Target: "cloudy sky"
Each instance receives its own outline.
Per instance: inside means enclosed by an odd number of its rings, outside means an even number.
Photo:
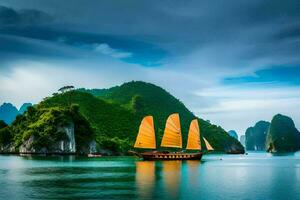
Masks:
[[[24,102],[37,102],[56,91],[59,87],[70,84],[77,87],[96,88],[105,88],[133,80],[141,80],[160,85],[185,103],[189,109],[199,116],[221,126],[226,130],[235,129],[240,135],[244,133],[245,129],[259,120],[270,120],[274,114],[281,113],[292,117],[299,129],[300,127],[300,0],[244,0],[228,1],[224,0],[194,1],[149,1],[133,0],[123,1],[111,0],[107,1],[85,0],[62,1],[58,0],[1,0],[0,5],[0,103],[11,102],[18,106]]]

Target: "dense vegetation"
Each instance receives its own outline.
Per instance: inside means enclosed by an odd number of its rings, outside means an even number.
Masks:
[[[51,152],[53,145],[57,142],[66,139],[66,133],[61,129],[67,126],[71,123],[74,123],[75,138],[78,151],[79,151],[83,148],[87,148],[88,142],[92,140],[93,135],[93,131],[90,126],[88,122],[79,112],[78,106],[74,105],[67,107],[54,107],[46,108],[40,105],[38,105],[33,107],[29,107],[27,111],[22,115],[18,115],[15,121],[10,125],[12,126],[0,129],[0,146],[4,146],[10,144],[16,149],[17,149],[26,141],[31,137],[35,137],[31,147],[37,151],[43,148],[47,148],[47,151]]]
[[[95,133],[95,138],[100,147],[104,149],[108,149],[116,152],[120,152],[128,150],[130,145],[132,144],[136,136],[139,124],[139,118],[132,112],[116,104],[110,103],[103,100],[97,98],[90,94],[83,92],[75,91],[71,91],[61,94],[57,94],[52,97],[46,99],[40,103],[40,106],[48,108],[55,107],[67,107],[71,99],[71,103],[79,105],[79,109],[80,113],[84,116],[91,125]]]
[[[246,149],[249,150],[264,150],[266,149],[265,146],[267,134],[270,124],[269,122],[264,121],[260,121],[256,123],[254,127],[250,127],[247,129],[245,134],[246,138]]]
[[[4,128],[8,126],[3,120],[0,120],[0,129]]]
[[[268,132],[266,146],[268,151],[271,152],[291,152],[296,151],[300,149],[300,134],[296,128],[294,123],[292,119],[289,117],[280,114],[276,114],[273,118]]]
[[[183,144],[186,143],[189,126],[192,119],[197,117],[185,107],[184,104],[162,88],[152,84],[139,81],[133,81],[108,89],[100,89],[87,90],[81,89],[80,91],[88,92],[102,100],[104,100],[120,106],[136,116],[136,122],[132,121],[130,123],[135,126],[128,134],[134,139],[136,135],[138,125],[143,116],[148,115],[153,115],[154,119],[155,127],[158,138],[156,143],[160,144],[164,129],[166,120],[169,115],[176,112],[180,114],[183,138]],[[211,124],[207,121],[199,119],[199,122],[202,135],[205,136],[215,149],[220,151],[229,150],[233,144],[234,145],[242,149],[242,145],[236,140],[228,135],[221,127]],[[130,140],[132,145],[134,140]]]
[[[9,127],[3,120],[0,120],[0,147],[3,146],[4,146],[8,145],[11,141],[12,140],[12,136],[10,132]]]

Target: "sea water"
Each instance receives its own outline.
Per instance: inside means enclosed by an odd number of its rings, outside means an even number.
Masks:
[[[142,161],[133,157],[114,157],[92,158],[69,156],[62,157],[58,156],[48,157],[44,156],[0,156],[0,199],[116,199],[193,199],[206,199],[213,200],[217,199],[228,200],[234,199],[255,200],[295,200],[300,199],[300,153],[276,155],[268,154],[263,152],[257,153],[251,152],[247,155],[204,155],[202,161]]]

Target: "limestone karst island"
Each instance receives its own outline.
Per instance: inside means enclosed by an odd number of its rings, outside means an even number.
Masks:
[[[264,0],[236,1],[178,0],[166,1],[126,0],[122,1],[110,0],[95,1],[91,0],[60,1],[56,0],[1,0],[0,5],[0,200],[86,200],[94,199],[105,200],[238,200],[300,200],[300,31],[300,4],[297,0],[277,1]]]

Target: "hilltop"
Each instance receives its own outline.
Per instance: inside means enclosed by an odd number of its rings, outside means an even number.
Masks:
[[[215,149],[221,151],[228,151],[234,149],[243,149],[242,145],[235,139],[228,135],[226,131],[219,126],[214,125],[207,121],[197,117],[190,111],[186,107],[183,103],[168,92],[162,88],[153,84],[140,81],[134,81],[125,83],[120,86],[113,87],[108,89],[80,89],[80,91],[87,92],[103,100],[119,105],[133,113],[141,120],[144,115],[153,115],[155,125],[155,129],[158,136],[158,145],[161,140],[163,133],[166,120],[169,115],[176,112],[180,114],[183,138],[183,144],[187,143],[186,142],[189,125],[192,119],[198,118],[201,132],[202,135],[207,138]],[[136,136],[136,132],[132,135]]]

